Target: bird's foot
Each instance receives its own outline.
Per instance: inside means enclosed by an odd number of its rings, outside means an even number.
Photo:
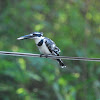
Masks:
[[[45,55],[46,58],[48,58],[48,55]]]
[[[50,54],[40,54],[40,57],[43,57],[48,58]]]
[[[44,57],[44,54],[40,54],[40,57]]]
[[[49,58],[47,57],[51,58],[51,56],[54,56],[50,54],[45,55],[46,58]]]

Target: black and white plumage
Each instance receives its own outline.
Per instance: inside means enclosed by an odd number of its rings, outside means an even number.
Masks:
[[[43,33],[41,32],[34,32],[28,35],[22,36],[16,39],[19,39],[17,40],[30,39],[34,39],[36,44],[38,48],[41,53],[41,54],[48,55],[54,55],[59,56],[59,54],[60,50],[52,40],[46,37],[43,37]],[[61,67],[62,68],[66,67],[62,61],[61,59],[56,59]]]

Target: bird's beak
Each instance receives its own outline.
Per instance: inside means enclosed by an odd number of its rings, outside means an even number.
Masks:
[[[32,39],[33,35],[32,37],[32,34],[27,35],[23,36],[22,36],[16,39],[19,40],[28,39]]]

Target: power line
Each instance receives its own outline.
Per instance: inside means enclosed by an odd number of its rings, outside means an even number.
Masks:
[[[42,55],[42,56],[39,54],[26,53],[12,52],[0,51],[0,55],[4,55],[15,56],[19,56],[32,57],[41,57],[46,58],[59,59],[73,60],[77,60],[88,61],[95,61],[100,62],[100,58],[93,58],[79,57],[73,57],[65,56],[61,56],[47,55]]]

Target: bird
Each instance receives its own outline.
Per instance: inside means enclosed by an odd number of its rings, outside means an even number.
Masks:
[[[41,54],[40,55],[40,56],[45,55],[53,55],[57,56],[61,55],[59,53],[62,51],[56,46],[55,42],[54,42],[50,39],[46,37],[43,36],[43,32],[33,32],[27,35],[22,36],[16,39],[19,40],[30,39],[34,39],[37,46]],[[58,60],[57,61],[59,64],[61,68],[65,68],[66,67],[61,59],[56,59],[54,60]]]

